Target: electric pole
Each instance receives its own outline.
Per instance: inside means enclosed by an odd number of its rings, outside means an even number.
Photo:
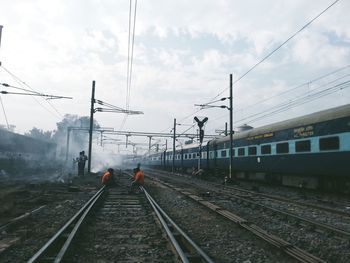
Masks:
[[[172,173],[174,173],[175,169],[175,148],[176,132],[176,118],[174,118],[174,122],[173,135],[173,149],[172,164]]]
[[[230,104],[230,109],[229,107],[230,113],[230,151],[230,163],[229,174],[229,178],[232,179],[233,161],[233,85],[232,74],[230,74],[230,98],[229,96]]]
[[[94,113],[95,93],[95,81],[93,81],[92,84],[92,90],[91,103],[90,116],[90,120],[89,137],[89,141],[88,164],[88,173],[89,175],[91,171],[91,167],[92,147],[92,141],[93,123],[93,117]]]

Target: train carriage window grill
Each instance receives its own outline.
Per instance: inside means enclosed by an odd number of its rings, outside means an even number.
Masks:
[[[222,150],[221,153],[221,157],[226,157],[227,154],[225,153],[227,153],[226,150]]]
[[[271,145],[262,145],[261,148],[261,154],[271,154]]]
[[[304,141],[299,141],[295,142],[295,146],[296,152],[307,152],[311,151],[311,141],[309,140],[302,140]]]
[[[248,155],[257,155],[257,147],[256,146],[252,146],[248,148]]]
[[[289,146],[288,142],[283,142],[285,143],[278,143],[276,146],[276,153],[278,154],[282,154],[289,153]]]
[[[320,138],[319,143],[319,145],[320,151],[335,150],[339,150],[339,137],[337,136],[333,137],[323,138]]]
[[[238,151],[238,156],[244,156],[245,154],[245,148],[239,148]]]

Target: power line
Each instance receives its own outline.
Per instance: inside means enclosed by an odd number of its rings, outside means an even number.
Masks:
[[[286,40],[279,45],[273,50],[264,57],[258,62],[254,65],[247,71],[242,75],[236,79],[233,83],[234,84],[235,84],[245,77],[248,74],[263,62],[266,60],[282,47],[287,43],[311,24],[324,13],[338,2],[341,0],[336,0],[315,17],[306,24],[300,29],[293,34]],[[215,99],[224,93],[228,88],[226,88],[213,98],[213,100]]]
[[[6,122],[8,131],[10,129],[9,126],[9,125],[6,113],[2,99],[1,95],[0,98],[0,100],[2,107],[4,115]]]
[[[127,73],[127,81],[126,102],[126,109],[128,110],[130,106],[130,97],[131,91],[132,75],[133,63],[134,45],[135,35],[136,21],[137,1],[138,0],[135,0],[134,15],[133,23],[132,38],[131,35],[131,26],[132,0],[130,0],[129,15],[129,24],[128,45],[128,52]],[[120,129],[122,129],[129,115],[125,115],[121,124]]]
[[[0,65],[0,67],[12,77],[19,85],[23,85],[29,88],[32,92],[40,94],[39,93],[33,89],[27,84],[18,77],[15,75],[9,70],[2,65]],[[33,97],[33,98],[38,104],[55,117],[55,118],[60,119],[62,115],[60,113],[59,116],[58,116],[41,103],[36,97]],[[47,101],[50,106],[57,112],[58,112],[56,108],[51,104]]]
[[[234,112],[236,113],[247,108],[251,108],[256,106],[267,101],[272,99],[286,94],[296,90],[307,85],[309,85],[315,82],[330,76],[334,74],[344,70],[350,67],[350,65],[347,65],[331,72],[318,77],[312,80],[299,85],[295,87],[282,92],[264,99],[256,102],[253,104],[246,106],[245,107],[240,109],[236,109]],[[345,75],[346,76],[349,74]]]
[[[290,109],[315,100],[331,94],[340,90],[342,90],[350,87],[350,80],[348,80],[341,83],[333,86],[326,89],[309,94],[295,98],[295,99],[281,104],[271,108],[264,111],[244,118],[237,121],[239,123],[251,118],[254,118],[248,121],[251,123],[260,120],[268,116],[270,116]]]
[[[252,108],[257,105],[261,104],[269,100],[286,94],[305,86],[310,87],[310,85],[314,83],[324,79],[340,72],[350,67],[350,65],[348,65],[338,69],[320,76],[310,81],[304,83],[273,96],[267,98],[263,100],[255,102],[254,104],[243,107],[245,108],[238,109],[234,111],[235,114],[241,111]],[[291,103],[288,101],[280,104],[264,111],[250,115],[241,119],[235,122],[242,122],[258,116],[272,110],[274,110],[279,107],[285,106],[285,105]],[[311,92],[315,92],[315,91],[332,84],[345,78],[350,76],[350,73],[346,73],[315,88]],[[307,91],[303,94],[300,94],[296,99],[304,98],[304,96],[310,96],[310,92],[311,91]],[[227,117],[225,113],[225,115],[214,118],[213,122],[217,122],[223,118]],[[269,116],[267,113],[264,117],[259,117],[259,120]],[[285,110],[281,110],[277,113],[284,111]],[[325,96],[331,93],[323,95]],[[318,91],[321,92],[323,91]]]
[[[311,20],[300,29],[297,31],[295,33],[269,53],[258,62],[254,65],[242,75],[236,79],[233,83],[234,84],[235,84],[245,77],[248,74],[263,62],[266,60],[282,47],[287,43],[311,24],[324,13],[338,2],[341,0],[336,0]],[[225,89],[218,93],[208,104],[215,102],[215,99],[219,97],[221,95],[226,91],[229,89],[225,87]],[[200,109],[190,115],[186,117],[186,119],[191,116],[192,116],[198,112],[203,109]]]

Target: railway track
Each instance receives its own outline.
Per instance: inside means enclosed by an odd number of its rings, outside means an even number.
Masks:
[[[88,262],[102,260],[110,260],[120,262],[213,262],[175,223],[160,207],[144,188],[141,193],[136,195],[129,194],[129,178],[119,177],[117,186],[108,188],[102,187],[51,239],[36,253],[27,262]],[[154,213],[156,214],[161,224],[156,223]],[[160,230],[159,225],[163,226],[165,230]],[[167,233],[168,239],[163,237]],[[169,247],[168,240],[172,241]]]
[[[294,204],[299,206],[304,207],[312,208],[329,212],[335,215],[339,215],[350,219],[350,203],[340,202],[336,202],[336,207],[343,207],[343,209],[338,208],[334,208],[334,202],[318,198],[313,199],[316,202],[321,203],[323,205],[306,202],[310,200],[296,200],[278,195],[275,194],[263,193],[258,192],[233,186],[227,184],[224,188],[229,189],[238,193],[255,196],[259,196],[263,198]],[[147,169],[147,171],[160,173],[163,174],[168,175],[169,173],[165,171],[153,169]],[[176,174],[176,176],[183,177],[192,180],[197,179],[192,176],[181,174]],[[223,184],[221,184],[214,182],[207,182],[208,185],[214,186],[222,188]],[[204,183],[204,181],[199,179],[200,183]],[[328,203],[330,205],[324,205]]]
[[[223,194],[249,205],[251,205],[272,211],[273,212],[293,219],[305,223],[310,224],[316,228],[332,232],[343,238],[350,239],[350,231],[345,228],[350,228],[350,217],[346,212],[345,216],[342,211],[335,210],[330,208],[317,205],[305,204],[304,203],[273,195],[263,194],[238,188],[237,187],[225,186],[213,183],[208,183],[198,180],[193,184],[202,187],[208,191]],[[304,211],[300,211],[301,215],[296,213],[303,208],[311,208],[327,212],[328,215],[323,213],[315,212],[311,215],[317,219],[308,218],[302,215]],[[338,224],[344,228],[321,222],[319,221],[328,217],[334,217],[333,213],[341,217]],[[275,205],[270,201],[274,201],[283,204],[281,205]],[[156,172],[152,171],[151,174],[158,173],[158,171]],[[167,173],[161,172],[162,174],[167,175]],[[290,204],[296,205],[292,207]],[[186,182],[190,184],[192,182]]]
[[[221,216],[227,219],[243,228],[247,230],[256,236],[274,246],[290,256],[300,262],[309,262],[307,263],[315,262],[327,262],[291,244],[274,235],[270,234],[266,231],[258,226],[224,208],[212,203],[201,196],[193,194],[192,192],[183,188],[177,187],[169,183],[157,180],[157,182],[174,190],[186,196],[192,200],[200,204]]]

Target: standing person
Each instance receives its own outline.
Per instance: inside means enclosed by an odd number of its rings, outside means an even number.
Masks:
[[[84,176],[84,174],[85,164],[88,159],[87,156],[86,156],[84,151],[83,151],[79,153],[78,166],[78,175]]]
[[[114,169],[110,168],[109,168],[106,173],[105,172],[101,179],[102,184],[108,186],[112,186],[114,183]]]
[[[134,170],[134,174],[133,181],[131,185],[131,189],[130,192],[134,192],[135,189],[139,188],[139,186],[143,186],[144,184],[144,172],[139,168],[135,168]]]

